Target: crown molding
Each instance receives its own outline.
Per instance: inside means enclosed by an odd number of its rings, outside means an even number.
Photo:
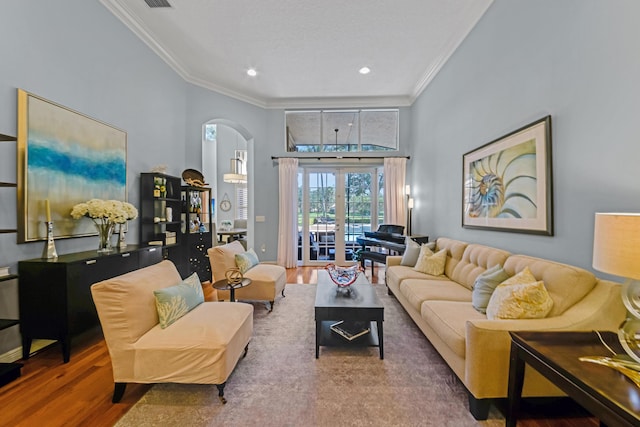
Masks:
[[[494,0],[489,0],[485,3],[481,2],[473,2],[464,15],[469,15],[469,9],[478,9],[472,10],[471,16],[478,16],[475,20],[469,22],[465,30],[460,32],[457,37],[453,37],[445,44],[444,54],[440,56],[433,66],[426,70],[414,88],[411,97],[411,104],[415,101],[426,88],[470,33],[487,11],[492,4]]]

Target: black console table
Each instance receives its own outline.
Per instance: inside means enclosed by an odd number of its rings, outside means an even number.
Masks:
[[[30,352],[32,340],[36,338],[60,340],[62,347],[63,359],[66,364],[70,358],[71,337],[99,325],[96,309],[91,296],[90,286],[94,283],[154,264],[162,260],[162,251],[160,247],[140,247],[130,244],[126,249],[116,250],[107,254],[99,254],[96,250],[62,255],[57,258],[45,259],[39,258],[18,262],[19,277],[19,288],[20,330],[22,337],[22,345],[23,359],[28,359]]]

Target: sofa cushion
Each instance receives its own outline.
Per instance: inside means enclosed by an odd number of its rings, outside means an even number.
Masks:
[[[477,320],[486,319],[486,316],[477,312],[472,306],[470,302],[428,300],[423,303],[420,310],[421,316],[454,353],[460,357],[465,359],[466,351],[466,323],[470,320]]]
[[[401,294],[406,298],[415,310],[420,311],[422,303],[427,300],[470,301],[471,296],[471,292],[467,289],[454,282],[447,280],[431,280],[410,279],[402,281],[399,288]]]
[[[204,296],[197,272],[193,274],[179,284],[160,289],[154,290],[156,305],[160,327],[164,329],[186,314],[204,301]]]
[[[449,276],[453,280],[466,287],[472,290],[476,278],[487,269],[497,265],[503,265],[510,254],[506,251],[487,246],[476,244],[469,244],[465,249],[462,257]]]
[[[527,265],[534,276],[537,280],[543,281],[546,289],[553,301],[553,306],[547,317],[552,317],[557,316],[563,313],[583,298],[593,289],[596,284],[596,278],[592,273],[581,268],[552,261],[523,255],[512,255],[506,261],[504,267],[506,272],[511,275],[524,269]]]
[[[422,245],[418,259],[418,260],[414,268],[417,271],[436,276],[442,275],[444,273],[444,269],[447,257],[447,250],[443,249],[434,254],[426,245]]]
[[[416,271],[412,267],[397,265],[395,265],[391,268],[387,268],[385,272],[385,280],[387,284],[392,287],[395,286],[399,286],[404,280],[411,279],[443,280],[448,281],[449,279],[445,276],[433,276],[423,273]]]
[[[249,248],[246,252],[237,254],[235,256],[235,262],[238,268],[243,274],[253,267],[259,264],[259,260],[257,255],[253,249]]]
[[[435,251],[439,251],[443,249],[447,249],[447,259],[445,265],[445,275],[450,278],[455,268],[460,261],[468,244],[469,243],[446,238],[438,238],[436,242],[436,247]]]
[[[495,265],[477,277],[473,287],[472,296],[472,304],[475,309],[481,313],[486,313],[486,309],[490,299],[496,287],[501,283],[509,278],[509,277],[500,264]]]

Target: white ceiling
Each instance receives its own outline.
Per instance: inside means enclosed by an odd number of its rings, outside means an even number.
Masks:
[[[307,108],[409,106],[429,83],[494,0],[169,0],[170,8],[150,8],[144,0],[100,0],[109,10],[146,43],[186,81],[265,108]],[[363,65],[371,68],[371,74],[362,75],[357,72]],[[253,78],[247,76],[246,69],[254,67],[258,74]]]

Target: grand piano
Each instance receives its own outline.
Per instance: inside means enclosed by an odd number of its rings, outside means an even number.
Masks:
[[[359,260],[364,269],[366,260],[371,260],[372,275],[373,271],[374,262],[385,264],[387,255],[403,255],[406,246],[405,243],[406,236],[403,235],[404,230],[404,226],[387,224],[381,224],[376,231],[364,232],[364,236],[360,236],[356,238],[357,242],[362,246],[359,252]],[[410,237],[419,244],[428,243],[428,236],[412,236]]]

